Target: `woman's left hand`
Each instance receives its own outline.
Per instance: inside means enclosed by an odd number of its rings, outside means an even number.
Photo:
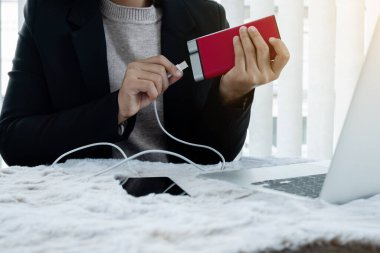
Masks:
[[[235,66],[221,78],[220,87],[220,92],[223,102],[228,105],[237,105],[241,104],[242,100],[250,91],[259,86],[270,82],[277,79],[290,58],[289,51],[281,39],[271,38],[269,41],[277,54],[273,62],[270,59],[270,51],[268,46],[256,28],[252,27],[247,28],[243,26],[240,29],[240,36],[235,36],[233,40],[235,55]]]

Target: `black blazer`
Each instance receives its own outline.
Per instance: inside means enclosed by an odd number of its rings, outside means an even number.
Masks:
[[[128,120],[127,129],[122,137],[118,135],[117,115],[118,111],[117,92],[110,93],[105,40],[101,14],[96,0],[28,0],[25,9],[25,22],[20,32],[12,70],[9,74],[10,79],[0,118],[0,150],[4,160],[10,165],[25,165],[29,166],[52,163],[58,156],[67,151],[88,144],[98,142],[118,142],[126,139],[133,130],[135,117]],[[194,83],[191,70],[186,70],[184,77],[164,93],[164,120],[166,129],[176,137],[192,142],[209,145],[220,151],[228,161],[233,160],[243,146],[250,117],[250,109],[228,108],[221,103],[218,92],[219,79]],[[190,63],[186,42],[199,36],[217,31],[228,27],[223,7],[214,1],[200,0],[164,0],[159,3],[163,11],[162,30],[162,54],[175,64],[185,60]],[[218,163],[218,157],[210,151],[191,147],[168,140],[170,150],[178,152],[199,163]],[[71,157],[79,157],[106,158],[111,157],[111,149],[106,146],[80,152]]]

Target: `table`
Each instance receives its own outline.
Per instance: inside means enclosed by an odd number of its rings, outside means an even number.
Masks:
[[[380,196],[375,196],[369,199],[354,201],[345,205],[337,206],[310,199],[293,197],[263,191],[242,188],[226,182],[196,178],[200,171],[187,164],[168,164],[134,161],[128,163],[129,171],[125,165],[109,173],[94,177],[89,176],[116,163],[116,160],[71,160],[55,168],[40,166],[32,168],[24,167],[11,167],[0,170],[0,252],[181,252],[354,252],[380,252]],[[183,196],[153,195],[137,198],[127,195],[115,179],[116,176],[128,174],[135,173],[144,176],[169,176],[191,193],[192,197]],[[273,158],[263,159],[243,158],[227,165],[227,169],[240,169],[303,162],[303,159]],[[204,166],[207,171],[217,170],[219,166]]]

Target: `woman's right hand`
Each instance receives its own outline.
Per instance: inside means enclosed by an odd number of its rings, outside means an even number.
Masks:
[[[182,78],[183,73],[172,63],[164,56],[160,55],[142,60],[136,61],[129,64],[128,65],[123,82],[118,94],[118,102],[119,106],[118,121],[120,123],[126,120],[130,117],[134,115],[143,108],[147,106],[152,102],[156,100],[159,95],[163,94],[170,85]],[[171,74],[170,78],[167,77]]]

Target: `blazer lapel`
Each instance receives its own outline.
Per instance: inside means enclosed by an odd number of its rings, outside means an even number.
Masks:
[[[195,37],[196,33],[195,28],[196,28],[195,21],[187,9],[183,0],[163,0],[159,2],[162,9],[163,15],[161,33],[161,54],[168,58],[172,63],[177,64],[185,60],[190,64],[188,51],[187,48],[187,41]],[[165,111],[172,109],[171,103],[183,98],[182,95],[189,96],[189,85],[191,81],[189,83],[188,77],[192,77],[189,71],[188,75],[185,75],[179,83],[172,86],[164,93],[165,105]]]
[[[72,42],[80,64],[82,76],[89,95],[90,100],[102,97],[109,92],[109,81],[107,61],[105,36],[103,27],[102,18],[98,5],[98,1],[90,0],[78,0],[74,2],[67,19],[73,29],[71,35]]]
[[[190,66],[189,54],[187,48],[187,41],[197,37],[196,24],[184,0],[161,0],[161,7],[163,11],[163,15],[161,35],[161,53],[173,63],[176,64],[180,63],[185,60],[188,64]],[[191,106],[193,98],[194,83],[191,70],[187,69],[184,76],[178,82],[171,86],[164,94],[164,120],[166,129],[171,133],[178,137],[181,137],[180,129],[188,129],[188,122],[175,120],[181,118],[181,114],[191,115]],[[169,145],[174,145],[171,141]]]
[[[179,50],[178,46],[182,48],[193,35],[192,31],[195,27],[195,23],[194,20],[190,14],[186,9],[185,3],[181,0],[163,0],[159,2],[163,12],[163,16],[161,32],[161,50],[163,55],[169,58],[177,59],[176,55],[180,54],[182,58],[185,52]]]

